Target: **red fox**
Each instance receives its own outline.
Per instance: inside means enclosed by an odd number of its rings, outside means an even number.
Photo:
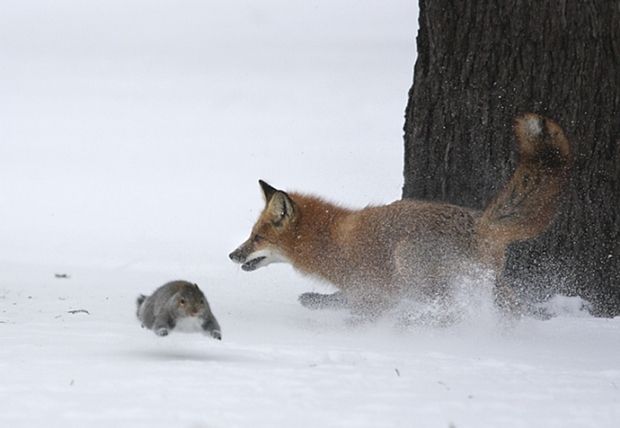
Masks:
[[[514,127],[518,145],[519,162],[510,180],[483,211],[442,203],[417,200],[400,200],[384,206],[372,206],[357,210],[348,209],[313,196],[279,190],[260,180],[265,200],[265,206],[248,239],[229,255],[248,272],[275,262],[287,262],[303,273],[318,277],[336,286],[340,291],[333,294],[303,293],[300,302],[311,309],[347,305],[355,312],[366,314],[379,314],[403,297],[409,295],[445,299],[450,296],[450,282],[473,266],[492,271],[498,279],[504,266],[506,248],[510,243],[529,239],[542,233],[553,220],[562,186],[567,177],[572,158],[570,145],[561,128],[552,120],[530,113],[516,118]]]

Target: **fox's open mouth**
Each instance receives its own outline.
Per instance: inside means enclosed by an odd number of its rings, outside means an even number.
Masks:
[[[266,257],[262,256],[261,257],[257,257],[242,264],[241,268],[245,271],[252,271],[258,268],[258,266]]]

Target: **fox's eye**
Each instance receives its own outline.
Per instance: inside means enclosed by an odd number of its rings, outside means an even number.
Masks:
[[[180,299],[180,302],[179,300],[180,305],[185,305],[185,299]]]
[[[258,242],[262,241],[264,238],[263,237],[259,235],[255,235],[253,239],[253,242],[257,243]]]

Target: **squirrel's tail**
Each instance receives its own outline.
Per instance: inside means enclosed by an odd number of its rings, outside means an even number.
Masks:
[[[529,239],[542,233],[551,222],[556,212],[561,191],[568,175],[568,171],[572,162],[571,146],[559,125],[551,120],[535,114],[529,113],[516,118],[514,128],[517,139],[519,160],[515,171],[508,182],[484,211],[478,225],[480,234],[486,241],[501,245],[507,245],[512,242]]]
[[[138,317],[139,319],[140,317],[140,310],[141,306],[147,298],[147,296],[140,294],[137,299],[136,301],[137,307],[136,313]]]

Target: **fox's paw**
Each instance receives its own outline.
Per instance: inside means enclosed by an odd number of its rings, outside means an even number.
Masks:
[[[340,291],[332,294],[324,294],[313,292],[308,292],[300,295],[298,299],[301,304],[306,308],[315,310],[318,309],[333,309],[344,308],[348,305],[346,299]]]
[[[159,336],[167,336],[169,333],[168,329],[164,327],[163,327],[155,330],[155,334]]]
[[[302,306],[311,309],[318,309],[320,300],[321,294],[313,292],[307,292],[302,294],[298,298],[298,300]]]

